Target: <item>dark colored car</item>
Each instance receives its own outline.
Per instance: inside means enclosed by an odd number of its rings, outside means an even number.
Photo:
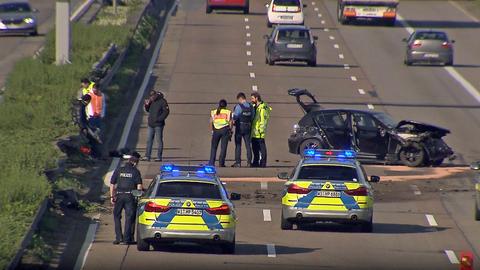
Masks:
[[[390,115],[380,112],[350,109],[323,109],[313,95],[304,89],[292,89],[288,91],[289,95],[296,97],[297,101],[306,114],[294,127],[294,131],[288,140],[289,151],[294,154],[302,154],[305,149],[310,148],[333,149],[351,149],[357,151],[357,158],[364,162],[396,164],[402,164],[413,167],[422,166],[439,166],[445,158],[454,159],[454,154],[451,148],[441,139],[451,132],[447,129],[415,121],[405,120],[398,122],[392,119]],[[307,104],[300,99],[304,96],[308,97],[313,101]]]
[[[406,65],[410,65],[418,63],[442,64],[450,66],[453,65],[453,57],[454,59],[453,46],[454,40],[450,40],[445,32],[441,31],[425,30],[420,30],[411,34],[409,38],[403,41],[407,43],[406,56],[404,61]]]
[[[224,10],[239,10],[243,11],[244,15],[249,13],[249,0],[206,0],[206,13],[208,14],[217,9]]]
[[[292,62],[297,61],[306,62],[310,66],[316,66],[317,60],[316,62],[317,51],[315,41],[318,37],[313,36],[309,28],[305,26],[289,25],[279,25],[273,29],[270,35],[266,35],[263,37],[267,40],[265,45],[266,63],[272,65],[279,61],[287,61]]]
[[[36,35],[38,34],[37,27],[37,19],[34,13],[39,12],[35,9],[32,9],[28,1],[24,0],[4,1],[0,0],[0,34],[21,34]]]

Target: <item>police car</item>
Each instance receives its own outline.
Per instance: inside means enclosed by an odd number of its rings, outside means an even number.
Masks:
[[[144,195],[140,198],[137,213],[137,248],[140,252],[149,250],[151,244],[159,244],[167,242],[183,241],[205,243],[214,243],[220,245],[224,253],[235,253],[235,238],[236,216],[234,206],[231,201],[240,199],[240,194],[232,193],[230,199],[225,188],[217,176],[213,166],[191,166],[163,165],[160,173],[151,183]]]
[[[377,176],[372,176],[368,179],[363,167],[356,159],[356,152],[348,150],[328,150],[306,149],[302,158],[290,176],[286,173],[279,173],[279,178],[288,180],[285,184],[282,200],[282,208],[281,229],[286,230],[292,230],[294,224],[298,224],[323,221],[355,224],[360,226],[362,231],[370,233],[373,229],[373,206],[374,200],[371,182],[377,182],[381,179]]]

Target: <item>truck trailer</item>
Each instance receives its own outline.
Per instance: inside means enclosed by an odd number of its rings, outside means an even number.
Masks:
[[[397,7],[399,3],[399,0],[338,0],[337,11],[337,15],[338,21],[342,24],[348,24],[351,22],[358,20],[367,20],[382,23],[391,26],[395,25],[396,18],[397,12]]]

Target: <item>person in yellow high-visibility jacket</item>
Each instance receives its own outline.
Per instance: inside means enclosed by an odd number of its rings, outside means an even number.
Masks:
[[[211,110],[210,125],[212,132],[211,149],[210,156],[209,165],[214,166],[215,164],[216,156],[218,145],[221,141],[221,149],[219,159],[219,167],[225,167],[225,161],[227,150],[228,142],[230,138],[231,134],[232,122],[232,113],[227,107],[227,101],[223,99],[219,101],[218,109]]]
[[[255,115],[252,124],[252,132],[251,130],[253,159],[251,166],[254,167],[266,167],[267,161],[267,150],[265,142],[265,137],[271,110],[273,110],[262,99],[259,93],[255,92],[251,94],[251,101],[254,106],[255,110]]]
[[[95,85],[95,83],[86,78],[82,78],[84,79],[81,79],[81,86],[82,96],[86,95],[92,92],[93,88]]]

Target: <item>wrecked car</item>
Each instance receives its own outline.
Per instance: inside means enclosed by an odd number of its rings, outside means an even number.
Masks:
[[[367,110],[343,109],[324,109],[307,89],[289,89],[288,94],[295,97],[305,114],[293,128],[293,132],[288,140],[289,151],[294,154],[302,155],[304,150],[309,148],[332,149],[351,149],[357,151],[357,158],[366,163],[401,164],[413,167],[426,166],[439,166],[446,158],[451,159],[455,158],[453,150],[441,139],[451,132],[447,129],[415,121],[407,120],[397,122],[389,115],[385,113]],[[309,102],[302,101],[303,97],[310,98]]]

